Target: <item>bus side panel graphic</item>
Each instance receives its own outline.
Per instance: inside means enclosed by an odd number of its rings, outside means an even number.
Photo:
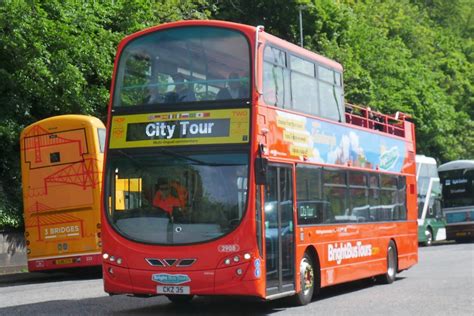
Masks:
[[[376,170],[380,169],[393,172],[401,172],[406,162],[403,158],[407,151],[405,141],[390,137],[381,137],[370,132],[356,129],[302,116],[275,110],[276,116],[268,121],[276,122],[270,125],[270,132],[268,137],[274,137],[270,141],[269,151],[272,156],[293,158],[297,159],[303,157],[306,161],[339,165],[345,165],[349,163],[354,166]],[[268,115],[274,114],[269,111]]]

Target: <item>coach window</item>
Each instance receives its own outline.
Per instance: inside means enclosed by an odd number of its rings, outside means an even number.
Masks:
[[[396,189],[398,185],[397,177],[392,175],[380,174],[381,187],[386,188],[392,189]]]
[[[398,193],[398,183],[397,176],[391,175],[385,175],[381,174],[380,177],[381,190],[380,191],[380,207],[378,217],[378,221],[390,221],[395,219],[397,213]]]
[[[319,79],[332,84],[333,82],[334,84],[334,71],[327,68],[326,67],[318,66],[318,77]]]
[[[286,67],[286,53],[279,49],[270,46],[266,46],[264,53],[263,85],[263,90],[264,100],[267,104],[281,107],[290,104],[289,70]]]
[[[369,215],[372,220],[377,221],[378,219],[377,217],[379,213],[380,205],[380,198],[379,178],[378,174],[369,174],[369,200],[370,210]]]
[[[98,128],[97,130],[99,143],[99,147],[100,153],[103,153],[105,149],[105,145],[106,129],[102,128]]]
[[[311,62],[295,56],[291,55],[290,56],[290,60],[291,70],[294,70],[311,77],[315,77],[315,65]]]
[[[341,87],[342,87],[342,77],[341,73],[337,72],[334,73],[335,77],[335,82],[336,86]]]
[[[368,203],[368,195],[367,178],[367,174],[362,172],[351,171],[349,174],[349,191],[350,205],[352,220],[359,222],[373,221],[370,215],[370,207]]]
[[[299,165],[296,170],[297,182],[297,192],[299,200],[317,200],[321,199],[321,168],[317,167],[307,166],[303,166]]]
[[[336,72],[327,68],[318,65],[318,70],[320,106],[320,116],[333,120],[340,121],[344,121],[345,119],[343,108],[344,108],[343,99],[342,87],[336,83],[341,79],[337,79]]]
[[[346,170],[323,169],[323,200],[330,205],[336,222],[347,222],[351,221],[348,208],[347,201],[347,195]]]
[[[298,165],[296,169],[297,207],[298,205],[298,224],[314,224],[329,223],[333,222],[331,206],[328,202],[322,200],[321,183],[321,168],[309,166],[302,166]]]
[[[346,171],[344,170],[328,169],[324,169],[323,178],[324,176],[324,184],[342,185],[346,186]]]
[[[407,216],[406,203],[406,178],[403,176],[399,176],[398,179],[398,208],[399,212],[398,213],[399,215],[397,219],[400,220],[406,220]]]
[[[291,79],[292,103],[292,108],[297,111],[319,115],[317,88],[318,90],[317,82],[315,76],[315,66],[313,63],[298,57],[290,55]]]

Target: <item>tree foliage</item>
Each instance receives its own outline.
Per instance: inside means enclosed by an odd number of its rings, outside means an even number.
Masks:
[[[19,134],[24,127],[43,118],[63,114],[89,114],[105,119],[115,52],[118,43],[125,35],[153,25],[180,19],[200,19],[207,18],[211,12],[205,1],[184,1],[180,0],[162,1],[64,1],[57,0],[39,1],[6,1],[0,1],[0,93],[0,143],[3,149],[0,155],[0,226],[18,226],[22,220],[19,141]]]
[[[344,66],[345,97],[348,102],[367,105],[387,113],[402,111],[412,115],[416,126],[418,152],[435,157],[441,162],[457,159],[474,159],[474,145],[473,63],[473,51],[472,30],[474,0],[388,0],[384,1],[372,0],[359,1],[349,0],[295,0],[282,3],[272,0],[251,1],[245,0],[227,1],[218,1],[219,17],[254,24],[264,24],[267,30],[294,43],[299,43],[298,22],[298,9],[302,8],[305,47],[341,62]]]
[[[71,113],[90,114],[105,119],[114,58],[117,44],[125,35],[156,24],[183,19],[198,19],[215,18],[253,25],[264,25],[266,31],[299,45],[298,12],[302,10],[305,47],[342,63],[346,69],[344,75],[346,100],[351,103],[364,104],[385,112],[403,111],[412,115],[416,124],[417,152],[436,157],[441,162],[463,158],[474,159],[473,50],[473,16],[474,0],[292,0],[288,1],[270,0],[139,0],[125,1],[117,0],[75,1],[71,0],[27,1],[0,0],[0,139],[3,151],[0,155],[0,225],[16,226],[21,223],[21,192],[19,162],[19,133],[26,126],[38,120],[55,115]]]

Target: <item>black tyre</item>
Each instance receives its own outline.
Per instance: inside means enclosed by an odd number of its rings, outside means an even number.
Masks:
[[[166,296],[172,303],[177,304],[184,304],[188,303],[193,299],[194,295],[168,295]]]
[[[319,275],[319,271],[315,271],[315,267],[313,261],[311,257],[308,253],[305,253],[304,257],[301,259],[299,269],[300,267],[300,279],[301,291],[294,296],[293,300],[295,304],[301,306],[310,303],[315,292],[315,288],[319,289],[319,285],[317,277]]]
[[[433,234],[431,228],[427,227],[425,231],[426,241],[424,243],[425,246],[431,246],[433,242]]]
[[[375,277],[378,282],[378,283],[385,284],[390,284],[394,282],[395,281],[398,268],[398,261],[397,250],[394,242],[391,240],[389,243],[387,250],[387,270],[385,274]]]

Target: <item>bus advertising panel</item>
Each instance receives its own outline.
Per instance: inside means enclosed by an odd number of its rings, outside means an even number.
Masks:
[[[273,156],[304,160],[309,162],[339,165],[345,165],[349,164],[356,167],[394,172],[401,172],[405,163],[404,159],[407,149],[405,142],[394,137],[381,137],[377,134],[320,120],[314,119],[277,110],[268,114],[275,117],[269,119],[270,125],[269,141],[269,154]]]

